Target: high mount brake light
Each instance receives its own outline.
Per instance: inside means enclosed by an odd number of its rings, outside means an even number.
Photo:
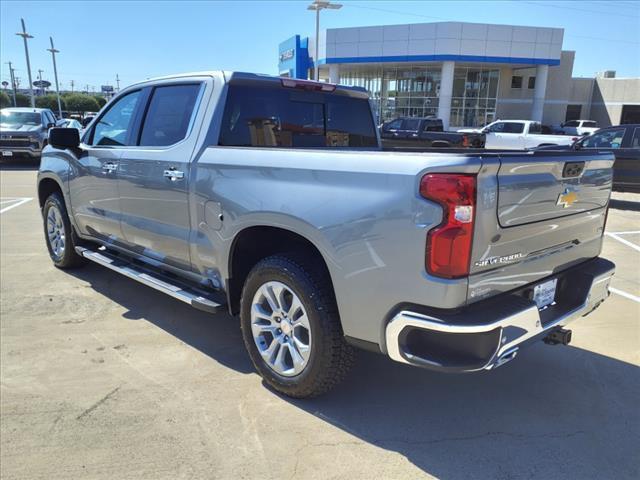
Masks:
[[[291,88],[298,88],[306,90],[331,92],[335,91],[337,85],[327,83],[310,81],[304,80],[300,80],[285,78],[281,78],[281,82],[284,87]]]
[[[429,274],[445,278],[457,278],[469,275],[475,216],[476,194],[476,176],[467,174],[447,174],[435,173],[426,175],[421,179],[420,192],[423,197],[438,203],[443,207],[443,220],[439,225],[429,231],[427,239],[425,265]]]

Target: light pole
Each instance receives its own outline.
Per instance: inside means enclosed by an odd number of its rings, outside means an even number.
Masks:
[[[12,88],[13,97],[13,101],[14,107],[17,107],[16,92],[16,84],[14,74],[14,70],[12,66],[12,62],[10,61],[6,63],[8,63],[10,72],[10,77]]]
[[[60,119],[62,119],[62,113],[61,102],[57,72],[56,59],[55,54],[60,52],[56,49],[55,49],[52,37],[50,37],[51,48],[47,50],[52,54],[55,82],[56,87],[57,99],[59,114]]]
[[[33,38],[33,36],[29,35],[26,31],[25,23],[23,19],[21,19],[22,29],[23,31],[15,34],[22,37],[24,42],[25,53],[26,59],[28,76],[30,93],[31,101],[31,106],[35,108],[35,100],[32,81],[30,64],[28,48],[27,40]]]
[[[40,95],[44,95],[44,90],[42,82],[42,75],[43,71],[44,70],[40,69],[38,71],[38,79],[40,83],[39,84]]]
[[[118,93],[120,89],[120,81],[119,76],[120,75],[116,74],[117,91]]]
[[[309,10],[316,11],[315,38],[314,78],[317,82],[319,79],[319,57],[318,59],[319,51],[319,25],[320,11],[324,9],[338,9],[342,8],[342,4],[336,4],[326,0],[315,0],[306,8]]]

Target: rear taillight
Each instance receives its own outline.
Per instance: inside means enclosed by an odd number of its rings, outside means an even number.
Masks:
[[[454,278],[463,277],[469,275],[474,225],[476,198],[476,175],[460,174],[445,174],[435,173],[426,175],[421,179],[420,192],[423,197],[438,203],[443,206],[443,220],[439,225],[429,231],[427,238],[425,266],[429,274],[446,278]]]

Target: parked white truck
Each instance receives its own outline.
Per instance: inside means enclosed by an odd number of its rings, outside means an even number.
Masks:
[[[561,126],[561,131],[566,135],[575,135],[579,136],[590,135],[594,133],[599,130],[597,122],[590,120],[573,120],[563,123]]]
[[[559,135],[554,135],[543,126],[540,122],[525,120],[498,120],[481,129],[463,129],[458,132],[477,132],[486,134],[485,149],[525,150],[542,146],[561,145],[572,145],[579,137],[575,136]]]

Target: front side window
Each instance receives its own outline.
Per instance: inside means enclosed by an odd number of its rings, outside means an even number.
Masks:
[[[336,147],[373,147],[378,145],[369,103],[367,99],[356,98],[334,93],[301,91],[297,89],[254,85],[230,85],[223,118],[219,144],[225,146],[282,147],[305,148]]]
[[[389,130],[395,129],[396,130],[401,128],[402,124],[402,120],[401,119],[397,119],[388,123],[385,128]]]
[[[177,85],[157,87],[154,90],[142,128],[139,144],[141,146],[166,146],[175,144],[186,137],[200,88],[200,84],[192,84],[188,85]]]
[[[585,128],[597,128],[597,122],[593,121],[585,121],[582,126]]]
[[[128,138],[132,127],[134,112],[140,95],[140,91],[136,91],[126,95],[113,104],[110,108],[100,119],[95,126],[90,144],[94,146],[123,146],[128,144]]]
[[[605,148],[616,149],[621,147],[623,137],[625,133],[625,129],[613,129],[615,130],[610,130],[598,132],[584,139],[581,146],[584,148]]]
[[[564,124],[565,127],[577,127],[579,126],[579,122],[577,121],[569,121]]]
[[[523,78],[522,76],[517,76],[513,75],[511,81],[511,88],[518,89],[522,88]]]
[[[403,130],[417,131],[420,123],[420,119],[405,119],[403,125]]]

